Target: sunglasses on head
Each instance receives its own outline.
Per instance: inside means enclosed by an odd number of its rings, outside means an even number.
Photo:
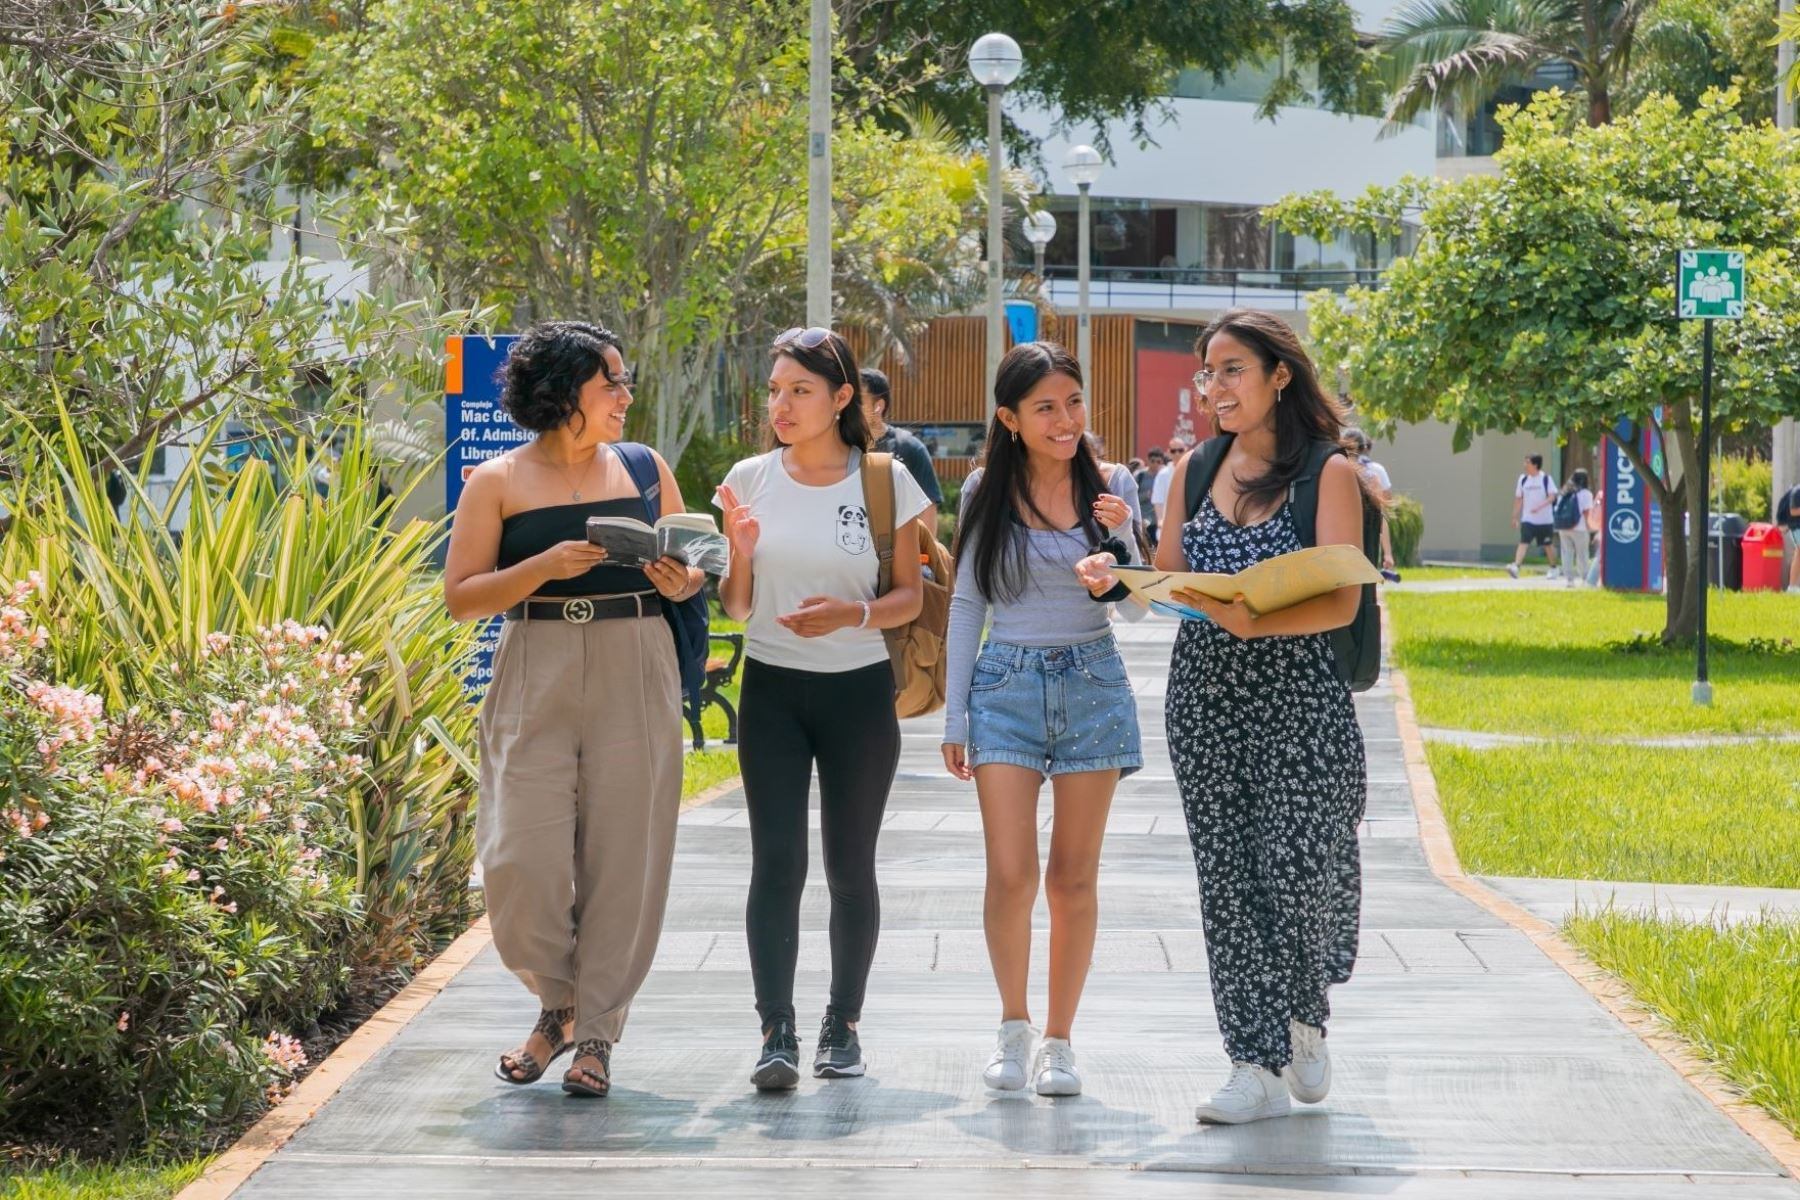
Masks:
[[[850,373],[831,330],[820,327],[793,327],[778,336],[773,343],[773,348],[779,350],[794,344],[805,350],[816,350],[821,344],[829,344],[846,382],[851,382]]]

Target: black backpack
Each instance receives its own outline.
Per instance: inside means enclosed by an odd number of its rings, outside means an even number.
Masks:
[[[1560,494],[1554,503],[1552,513],[1553,527],[1559,530],[1574,530],[1580,523],[1581,518],[1577,491],[1569,490]]]
[[[706,662],[710,647],[709,634],[710,611],[706,588],[702,587],[695,595],[681,601],[662,600],[663,612],[674,641],[685,704],[691,718],[697,719],[701,711]],[[645,512],[645,522],[653,526],[660,516],[660,472],[649,448],[640,444],[621,442],[612,444],[638,487]]]
[[[1796,485],[1782,496],[1776,506],[1774,515],[1776,524],[1782,528],[1800,529],[1800,485]]]
[[[1338,675],[1353,693],[1368,690],[1378,680],[1380,669],[1380,615],[1375,584],[1364,585],[1358,608],[1350,623],[1328,633]],[[1288,489],[1290,509],[1302,547],[1315,547],[1319,481],[1328,458],[1345,452],[1339,444],[1323,440],[1312,442],[1304,468]],[[1191,519],[1212,484],[1234,438],[1228,433],[1204,441],[1191,455],[1185,479],[1185,519]],[[1382,513],[1365,495],[1363,502],[1362,547],[1372,563],[1379,565]]]

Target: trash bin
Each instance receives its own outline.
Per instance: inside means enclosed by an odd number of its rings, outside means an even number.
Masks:
[[[1748,525],[1741,515],[1735,513],[1709,514],[1707,550],[1707,575],[1711,586],[1741,591],[1743,585],[1743,554],[1742,539]]]
[[[1742,584],[1744,590],[1782,590],[1783,534],[1779,527],[1771,523],[1757,522],[1749,525],[1741,540]]]

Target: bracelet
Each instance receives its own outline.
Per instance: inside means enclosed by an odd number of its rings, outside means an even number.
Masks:
[[[858,604],[861,610],[861,618],[855,627],[859,629],[866,628],[870,619],[871,611],[868,601],[858,600],[854,602]]]

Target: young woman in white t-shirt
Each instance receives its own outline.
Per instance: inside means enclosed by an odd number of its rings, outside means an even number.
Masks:
[[[919,537],[912,522],[930,503],[901,463],[892,460],[895,523],[890,591],[877,597],[878,562],[860,468],[870,437],[858,391],[858,369],[849,347],[836,333],[815,328],[789,330],[773,343],[767,407],[772,449],[735,465],[717,492],[732,550],[731,568],[719,591],[727,615],[747,622],[747,659],[742,683],[739,757],[750,823],[753,861],[746,917],[750,962],[765,1041],[751,1080],[761,1090],[793,1088],[800,1077],[793,994],[801,900],[808,863],[808,792],[815,767],[819,778],[823,858],[830,891],[831,990],[815,1054],[816,1077],[860,1076],[864,1069],[856,1028],[879,929],[875,847],[900,750],[892,672],[882,631],[915,619],[922,603]]]

